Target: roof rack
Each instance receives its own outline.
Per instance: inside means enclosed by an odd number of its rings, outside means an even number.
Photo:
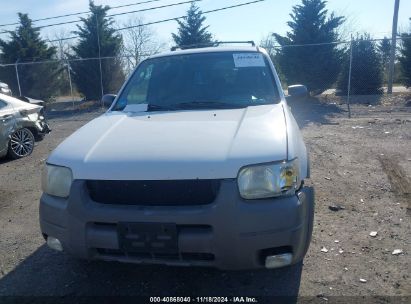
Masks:
[[[249,44],[254,47],[256,45],[254,41],[213,41],[215,42],[205,43],[195,44],[189,45],[173,46],[171,49],[171,51],[175,51],[178,49],[189,49],[193,48],[212,47],[216,47],[222,44]]]

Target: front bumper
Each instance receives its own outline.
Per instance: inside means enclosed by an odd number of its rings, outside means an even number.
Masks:
[[[37,132],[39,135],[43,135],[47,134],[51,132],[51,130],[45,118],[39,118],[35,123],[36,128]]]
[[[58,198],[43,194],[40,200],[40,224],[43,235],[57,238],[66,252],[79,258],[141,263],[192,266],[206,266],[224,269],[245,269],[264,268],[265,255],[292,253],[292,265],[302,260],[309,246],[312,231],[314,208],[314,190],[305,186],[296,196],[270,199],[248,201],[239,197],[236,180],[224,180],[215,201],[208,205],[195,206],[149,207],[99,204],[91,200],[84,182],[78,180],[73,182],[69,199]],[[120,251],[117,228],[118,222],[155,223],[176,223],[178,231],[178,257],[140,256],[128,255]]]

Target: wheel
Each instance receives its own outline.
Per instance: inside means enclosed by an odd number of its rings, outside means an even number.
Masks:
[[[25,157],[31,154],[34,148],[35,139],[31,131],[25,127],[14,132],[11,136],[9,143],[8,155],[13,159],[17,159],[20,158]]]

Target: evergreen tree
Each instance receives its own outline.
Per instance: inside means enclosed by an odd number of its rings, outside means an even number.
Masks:
[[[328,16],[328,11],[326,8],[326,1],[320,0],[302,0],[302,4],[294,6],[291,15],[291,20],[287,24],[291,29],[284,37],[278,34],[274,34],[275,39],[282,47],[277,54],[279,66],[289,85],[298,83],[305,84],[313,94],[318,94],[331,87],[336,82],[341,66],[341,57],[342,53],[336,44],[323,44],[337,41],[339,37],[337,30],[344,21],[344,17],[337,17],[333,13]],[[299,45],[314,44],[321,43],[321,45],[309,46],[297,46]]]
[[[382,87],[383,81],[381,59],[375,42],[371,41],[368,33],[357,37],[352,44],[352,67],[351,72],[350,95],[363,95],[382,94],[383,92]],[[349,70],[349,55],[347,54],[338,83],[338,90],[346,95],[348,90]]]
[[[401,57],[400,55],[399,60],[401,68],[401,82],[407,87],[411,87],[411,30],[410,33],[405,33],[401,35],[403,39],[402,40]]]
[[[120,55],[122,44],[122,37],[114,32],[113,19],[106,16],[110,6],[101,6],[95,5],[93,1],[89,1],[89,7],[91,14],[85,18],[81,18],[82,25],[77,26],[78,30],[74,32],[80,37],[78,43],[72,48],[75,55],[69,57],[90,58],[99,58],[99,45],[101,57],[114,57]],[[82,61],[72,61],[71,66],[73,73],[73,79],[79,91],[89,99],[97,100],[101,98],[100,69],[98,59],[91,59]],[[125,78],[120,59],[113,58],[101,59],[102,71],[103,93],[116,93],[124,81]]]
[[[380,54],[381,60],[382,68],[384,75],[385,80],[387,78],[388,66],[390,58],[391,47],[391,43],[389,39],[385,37],[383,37],[385,38],[379,42],[378,47],[377,47]]]
[[[26,14],[18,13],[19,21],[19,25],[16,30],[10,32],[10,39],[6,41],[0,39],[0,58],[3,63],[29,62],[44,61],[54,59],[56,54],[56,49],[47,45],[45,41],[41,39],[39,29],[33,27],[31,19]],[[20,86],[23,94],[30,97],[42,99],[48,99],[51,95],[55,94],[58,87],[58,77],[61,67],[58,63],[52,62],[47,63],[29,64],[20,64],[18,67]],[[18,95],[19,91],[16,76],[15,66],[12,67],[0,69],[0,79],[10,85],[14,95]]]
[[[177,20],[179,26],[178,30],[178,34],[172,34],[172,37],[175,43],[180,46],[206,45],[212,42],[212,34],[207,31],[208,26],[204,26],[203,23],[206,19],[202,14],[201,10],[193,2],[188,10],[186,16],[183,21]]]

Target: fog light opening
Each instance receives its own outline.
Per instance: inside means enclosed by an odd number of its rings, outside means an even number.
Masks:
[[[63,251],[63,248],[61,242],[56,238],[49,236],[47,238],[47,245],[52,249],[59,251]]]
[[[283,253],[285,254],[271,255],[267,256],[265,260],[265,267],[270,269],[282,267],[290,265],[292,261],[292,254],[290,253]]]

